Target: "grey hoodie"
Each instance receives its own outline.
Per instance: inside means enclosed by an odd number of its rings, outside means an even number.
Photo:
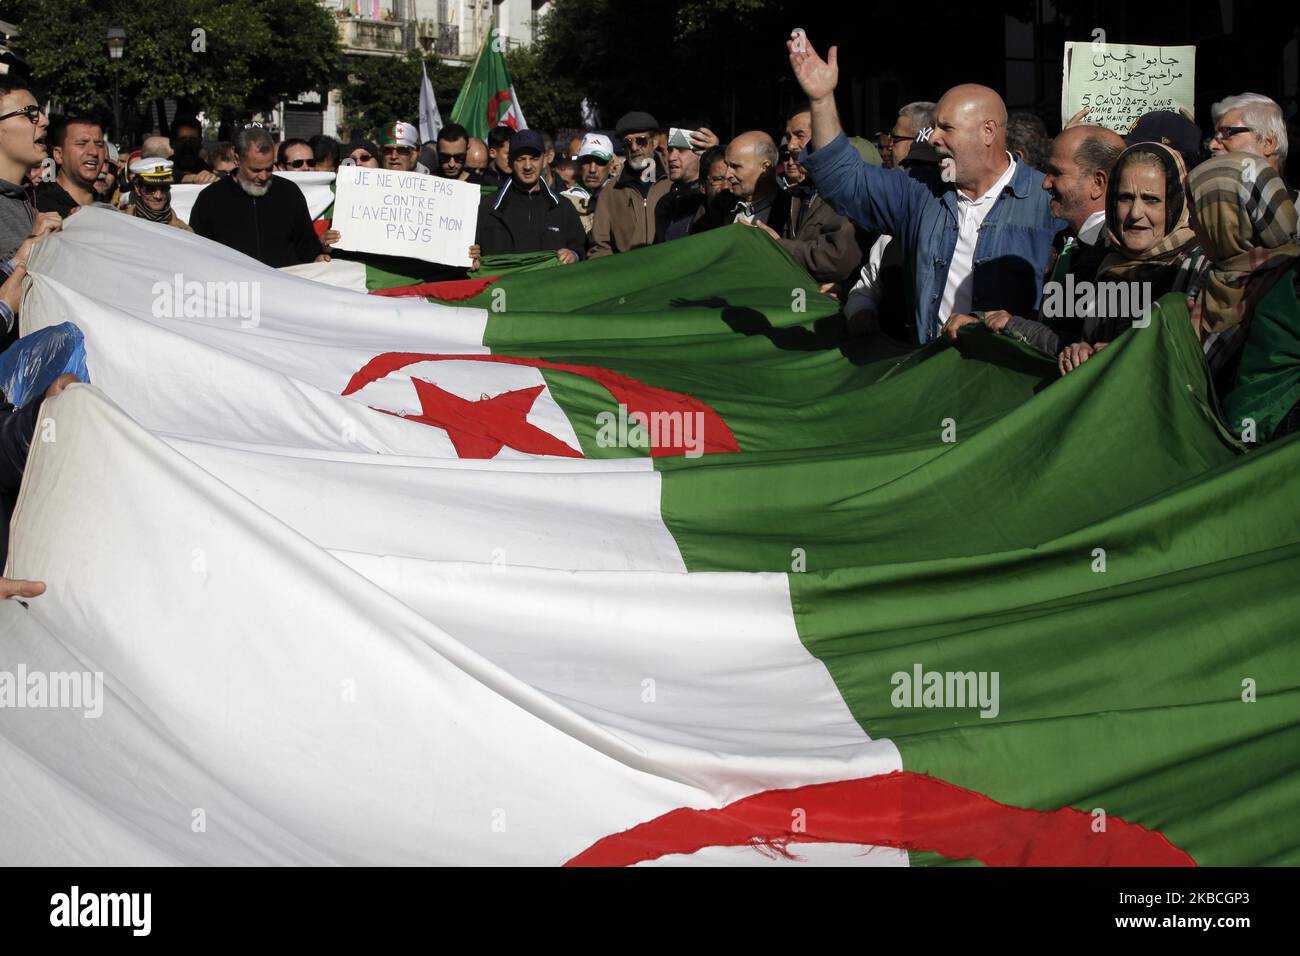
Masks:
[[[28,190],[6,180],[0,179],[0,262],[6,262],[13,257],[19,246],[31,233],[34,216],[34,208]]]

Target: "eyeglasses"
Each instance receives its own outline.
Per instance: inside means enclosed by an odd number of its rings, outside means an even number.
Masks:
[[[383,155],[408,155],[415,152],[414,147],[406,146],[384,146],[382,150]]]
[[[314,159],[299,159],[285,162],[286,167],[294,169],[300,169],[305,167],[310,168],[314,168],[316,164],[316,160]]]
[[[367,152],[360,152],[358,153],[353,153],[350,158],[356,163],[363,163],[371,161],[375,158]]]
[[[438,155],[440,162],[444,163],[451,162],[458,162],[463,163],[467,157],[467,153],[464,152],[455,154],[450,153],[446,153],[439,151]]]
[[[141,193],[160,192],[168,193],[172,184],[143,181],[139,181],[135,186],[136,190]]]
[[[622,141],[630,148],[642,148],[650,142],[651,138],[648,134],[624,136]]]
[[[1248,132],[1253,132],[1253,128],[1241,126],[1225,127],[1216,129],[1212,139],[1222,142],[1237,135]]]
[[[25,115],[32,125],[38,124],[40,116],[44,115],[44,111],[37,106],[33,105],[24,108],[0,115],[0,122],[16,116]]]

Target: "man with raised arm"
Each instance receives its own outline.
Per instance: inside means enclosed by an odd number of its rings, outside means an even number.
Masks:
[[[794,73],[812,107],[812,141],[799,160],[816,180],[820,194],[832,207],[865,229],[891,234],[901,245],[909,308],[913,311],[920,343],[936,338],[950,316],[1000,308],[1016,315],[1035,315],[1041,296],[1041,281],[1056,233],[1067,225],[1051,213],[1048,193],[1041,188],[1043,174],[1018,161],[1006,149],[1006,108],[998,94],[987,87],[967,83],[949,90],[935,107],[935,129],[929,141],[941,158],[942,180],[931,185],[909,176],[904,170],[874,167],[862,161],[841,129],[834,97],[838,76],[837,48],[831,47],[826,61],[819,56],[802,30],[795,30],[787,44]]]

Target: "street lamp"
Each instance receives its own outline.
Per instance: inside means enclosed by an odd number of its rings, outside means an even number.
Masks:
[[[110,58],[113,62],[113,73],[114,87],[113,92],[114,114],[114,141],[120,141],[119,68],[116,61],[121,61],[126,43],[126,31],[120,27],[110,27],[107,32],[107,44]]]

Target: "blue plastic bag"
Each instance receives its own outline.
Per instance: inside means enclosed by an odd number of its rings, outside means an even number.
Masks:
[[[40,397],[59,375],[72,372],[81,382],[89,382],[84,345],[84,335],[74,323],[61,323],[21,337],[0,355],[0,391],[7,402],[20,409],[34,399]]]

